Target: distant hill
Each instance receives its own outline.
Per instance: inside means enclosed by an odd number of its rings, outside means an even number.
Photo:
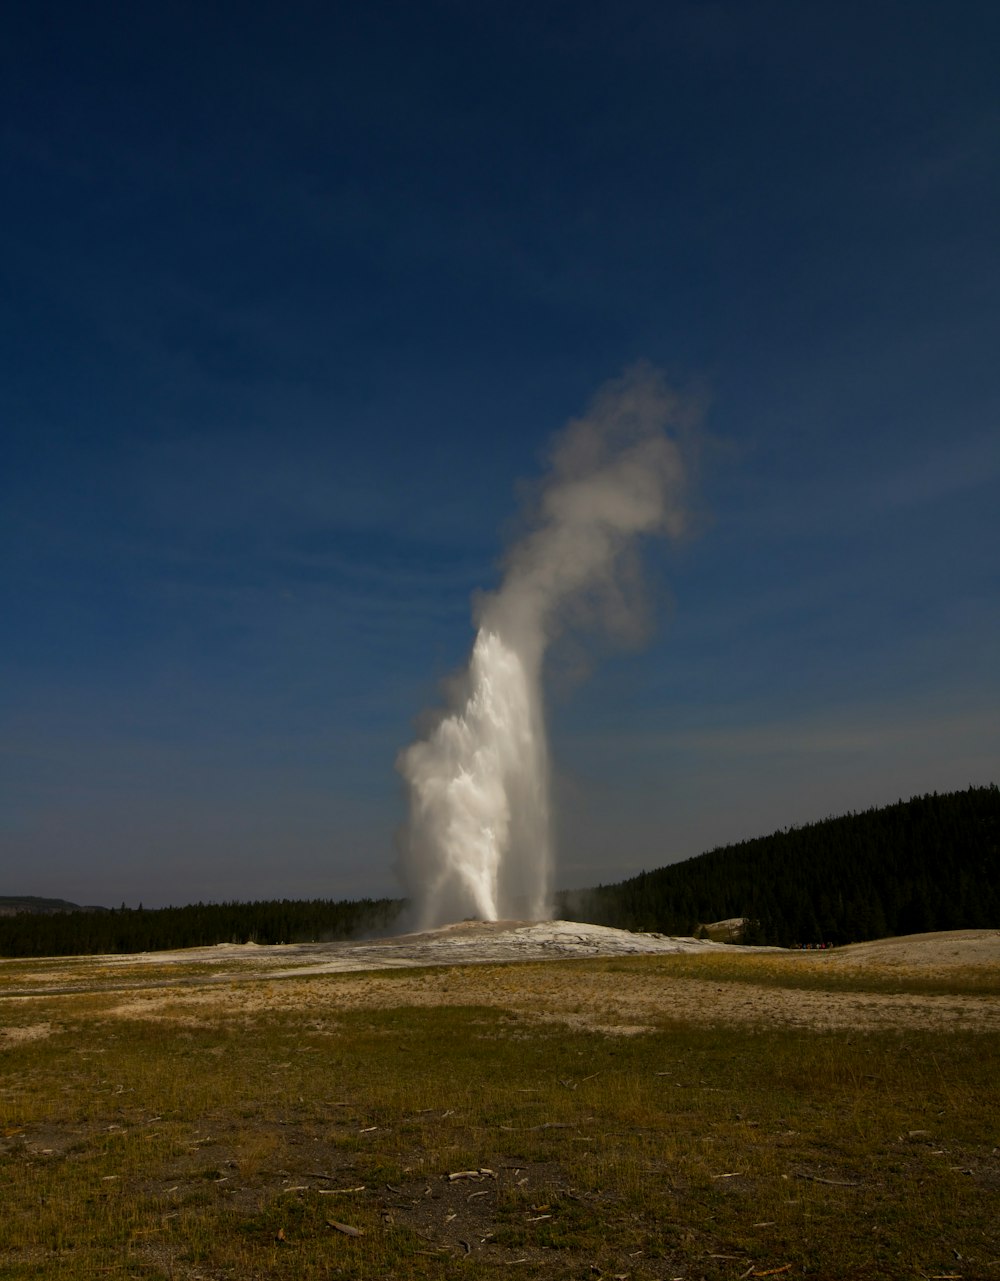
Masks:
[[[33,914],[46,914],[72,912],[104,912],[106,908],[98,906],[82,906],[66,900],[31,896],[0,896],[0,916],[11,916],[24,913]]]
[[[791,946],[821,943],[837,944],[926,931],[1000,926],[1000,791],[995,785],[942,795],[933,794],[740,842],[613,884],[559,895],[556,911],[563,918],[636,930],[681,934],[696,934],[704,923],[744,919],[743,941]]]

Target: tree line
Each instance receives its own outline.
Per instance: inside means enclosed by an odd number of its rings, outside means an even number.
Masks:
[[[252,902],[198,903],[189,906],[154,909],[124,907],[106,911],[84,910],[45,913],[25,912],[0,918],[0,955],[10,957],[129,953],[239,943],[273,944],[337,940],[386,932],[395,924],[403,905],[402,900],[364,899],[356,901],[318,900],[305,901],[277,900]]]
[[[743,942],[787,946],[834,944],[929,931],[1000,926],[1000,792],[995,784],[942,795],[932,794],[747,840],[616,883],[558,895],[557,913],[565,918],[635,930],[695,935],[703,924],[733,918],[746,919]]]
[[[925,931],[1000,926],[1000,791],[995,784],[942,795],[936,793],[739,842],[620,882],[556,895],[556,915],[565,919],[675,935],[696,934],[704,924],[734,918],[746,920],[742,942],[788,946],[843,943]],[[406,904],[398,899],[233,902],[161,908],[52,910],[59,900],[10,901],[24,905],[16,915],[0,916],[0,955],[10,957],[127,953],[238,943],[272,944],[337,940],[389,932],[395,927]]]

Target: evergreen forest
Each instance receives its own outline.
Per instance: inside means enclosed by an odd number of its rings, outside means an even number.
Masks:
[[[558,896],[557,914],[566,919],[674,935],[698,934],[702,924],[734,918],[746,920],[742,942],[786,946],[832,945],[929,931],[1000,926],[1000,791],[995,784],[944,795],[932,794],[743,841],[613,884]]]
[[[365,899],[356,901],[313,900],[309,901],[277,900],[246,903],[232,902],[151,909],[123,907],[107,911],[83,910],[39,913],[26,912],[0,917],[0,957],[119,954],[238,943],[272,944],[336,940],[388,932],[399,916],[403,901]]]
[[[741,942],[787,946],[831,945],[934,930],[1000,927],[1000,791],[995,784],[942,795],[928,795],[739,842],[617,883],[556,895],[555,915],[564,919],[674,935],[696,935],[705,924],[734,918],[746,921]],[[393,899],[233,902],[152,909],[76,909],[60,900],[0,899],[11,915],[0,914],[0,957],[130,953],[233,943],[275,944],[346,939],[392,932],[406,903]]]

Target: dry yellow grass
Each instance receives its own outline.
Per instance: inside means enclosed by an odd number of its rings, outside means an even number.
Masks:
[[[0,964],[0,1179],[0,1276],[18,1281],[104,1277],[153,1281],[318,1281],[334,1277],[448,1278],[626,1276],[636,1281],[776,1275],[849,1278],[957,1276],[1000,1279],[1000,1242],[994,1210],[1000,1174],[997,1149],[1000,970],[992,960],[930,957],[926,942],[863,965],[864,954],[784,954],[737,951],[319,974],[282,956],[159,959]]]

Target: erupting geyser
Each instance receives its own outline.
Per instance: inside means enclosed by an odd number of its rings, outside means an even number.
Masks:
[[[549,915],[553,867],[548,778],[548,753],[542,701],[542,665],[548,644],[564,626],[599,622],[613,632],[634,629],[638,610],[635,540],[641,535],[680,535],[684,528],[685,463],[680,440],[681,404],[654,369],[641,365],[602,390],[584,418],[571,422],[555,440],[550,467],[530,516],[529,529],[508,552],[501,587],[478,604],[478,632],[467,671],[430,735],[402,752],[397,765],[410,789],[410,813],[400,852],[399,871],[423,927],[472,916],[490,921],[514,915],[540,919]]]

